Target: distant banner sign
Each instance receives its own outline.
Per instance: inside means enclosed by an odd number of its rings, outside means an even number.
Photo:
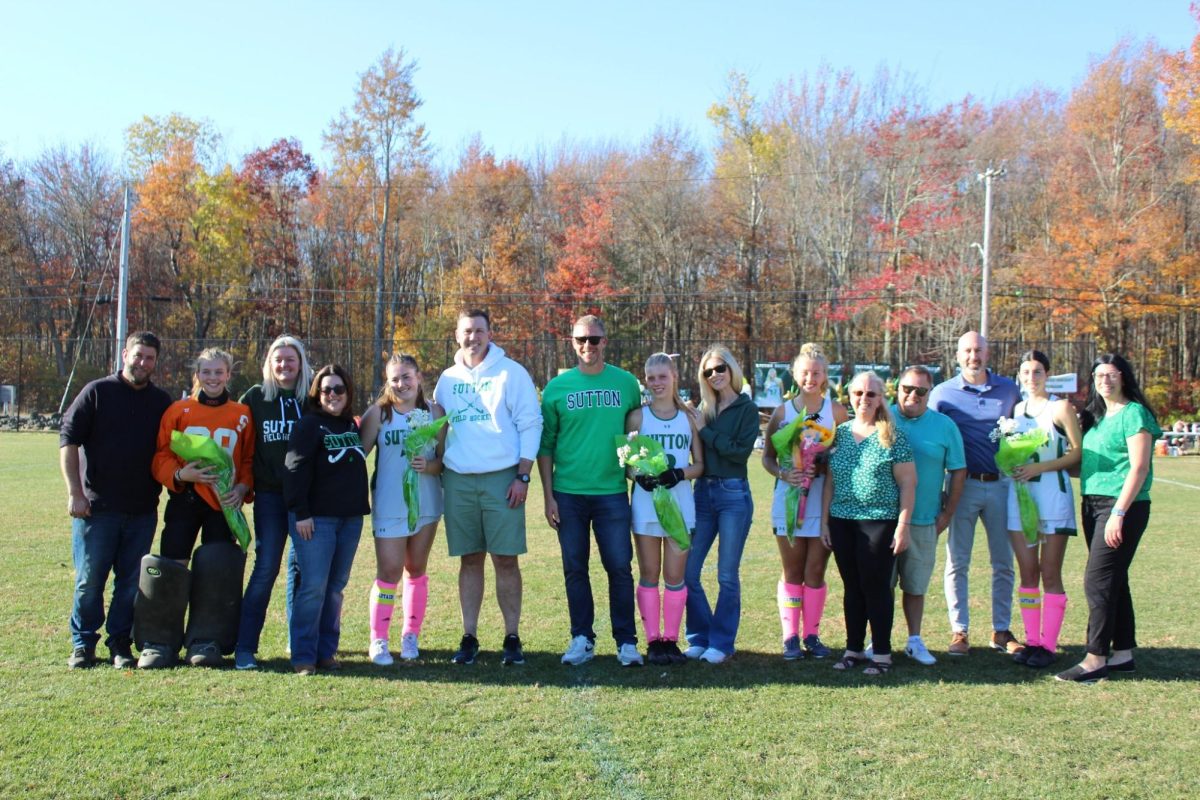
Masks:
[[[1078,390],[1078,375],[1074,373],[1070,373],[1046,377],[1046,389],[1048,393],[1062,395],[1068,395],[1075,394]]]
[[[794,383],[790,370],[790,364],[783,362],[760,362],[755,364],[754,381],[754,393],[756,404],[759,408],[774,409],[783,403],[785,395],[792,390]]]
[[[857,362],[854,366],[854,374],[869,371],[874,371],[882,380],[887,381],[892,377],[892,366],[889,364],[877,364],[865,363],[859,364]]]

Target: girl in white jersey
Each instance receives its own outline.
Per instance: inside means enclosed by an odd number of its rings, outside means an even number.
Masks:
[[[362,443],[366,453],[378,445],[373,483],[372,522],[377,563],[377,575],[370,592],[369,607],[371,638],[369,654],[373,663],[386,667],[394,662],[388,648],[390,626],[397,586],[403,577],[402,604],[404,619],[400,658],[412,661],[419,657],[418,639],[428,600],[428,578],[426,568],[432,544],[443,508],[441,481],[442,462],[438,456],[413,458],[412,467],[418,473],[419,515],[415,531],[407,526],[408,510],[404,500],[402,481],[408,462],[404,448],[404,441],[416,417],[426,417],[425,422],[444,416],[443,408],[424,399],[422,376],[413,356],[397,354],[391,357],[385,368],[386,383],[382,396],[363,416],[361,428]]]
[[[695,417],[698,413],[683,402],[678,393],[678,373],[672,358],[664,353],[655,353],[645,362],[645,384],[651,395],[651,402],[630,412],[626,420],[626,432],[636,431],[659,441],[674,467],[656,478],[637,477],[631,496],[632,524],[640,574],[636,597],[648,643],[648,659],[652,664],[661,665],[686,661],[678,646],[679,629],[687,598],[684,576],[687,554],[668,536],[659,523],[650,492],[659,485],[669,488],[679,505],[685,523],[690,531],[695,527],[695,508],[690,481],[703,473],[702,443],[696,433]],[[659,590],[660,571],[666,591]]]
[[[1022,531],[1015,484],[1010,486],[1008,502],[1008,527],[1020,574],[1019,605],[1026,636],[1026,646],[1014,655],[1014,661],[1039,669],[1053,663],[1067,602],[1061,574],[1068,537],[1076,535],[1075,509],[1071,482],[1066,470],[1080,464],[1082,433],[1075,411],[1069,402],[1050,396],[1045,387],[1050,362],[1043,353],[1032,349],[1021,356],[1019,380],[1027,398],[1016,405],[1013,416],[1022,432],[1041,427],[1048,435],[1047,442],[1039,448],[1030,462],[1013,470],[1014,481],[1025,481],[1037,504],[1039,512],[1039,541],[1031,546]],[[1039,577],[1043,594],[1039,591]]]
[[[789,542],[786,515],[786,494],[789,487],[800,486],[805,474],[800,468],[783,469],[770,437],[798,417],[809,418],[831,431],[849,418],[845,409],[830,397],[825,355],[819,345],[806,342],[791,367],[799,393],[775,410],[767,426],[762,462],[767,472],[776,477],[772,509],[772,522],[782,562],[782,576],[776,589],[783,637],[783,657],[787,660],[801,659],[806,652],[814,658],[826,658],[831,652],[819,639],[819,624],[823,613],[827,592],[825,575],[830,553],[820,539],[824,467],[820,467],[810,486],[802,526],[792,525],[794,538]],[[801,621],[803,621],[803,637],[801,641]]]

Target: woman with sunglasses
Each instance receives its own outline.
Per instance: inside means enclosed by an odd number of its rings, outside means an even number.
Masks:
[[[897,554],[907,549],[915,497],[916,475],[912,451],[905,434],[896,428],[886,405],[882,380],[873,372],[857,373],[849,387],[854,419],[837,426],[823,498],[822,540],[833,552],[844,586],[843,606],[846,623],[846,651],[832,667],[842,672],[867,663],[864,673],[869,676],[886,676],[892,665],[890,638],[894,615],[894,601],[891,580]],[[868,658],[865,651],[865,638],[868,622],[871,628],[873,654]]]
[[[1018,377],[1026,398],[1015,406],[1013,415],[1018,431],[1044,430],[1048,437],[1029,463],[1015,468],[1008,498],[1008,528],[1020,575],[1019,606],[1026,637],[1024,647],[1012,656],[1014,661],[1035,668],[1043,668],[1053,663],[1067,602],[1061,571],[1069,537],[1077,535],[1073,491],[1067,470],[1080,463],[1082,434],[1075,411],[1068,401],[1049,395],[1045,386],[1050,364],[1047,356],[1035,349],[1021,355]],[[1039,515],[1037,540],[1030,543],[1022,529],[1016,486],[1023,481],[1036,503]]]
[[[286,469],[284,491],[291,524],[291,539],[301,578],[295,594],[290,626],[291,660],[296,673],[311,676],[317,669],[340,670],[337,659],[343,591],[348,582],[365,514],[370,512],[366,466],[358,426],[352,415],[353,387],[349,374],[338,365],[326,365],[316,372],[308,391],[307,412],[293,429],[285,459]]]
[[[765,470],[776,478],[770,519],[782,561],[782,575],[777,587],[777,598],[782,628],[784,660],[800,660],[806,653],[811,657],[824,658],[830,655],[830,649],[819,640],[819,628],[827,593],[825,577],[830,551],[821,541],[822,495],[825,478],[823,474],[812,476],[803,522],[797,526],[794,520],[786,520],[786,496],[790,487],[799,487],[806,476],[802,469],[781,467],[779,457],[771,440],[772,435],[799,417],[810,419],[830,430],[849,420],[845,408],[831,399],[827,374],[827,360],[819,344],[805,343],[792,366],[793,377],[799,390],[796,396],[775,409],[767,425],[762,463]],[[803,639],[801,639],[801,619],[803,623]],[[789,526],[793,535],[789,541]]]
[[[702,442],[704,471],[695,484],[696,527],[685,568],[688,648],[683,655],[717,665],[732,656],[741,615],[740,562],[753,517],[753,503],[747,476],[747,464],[759,432],[758,409],[749,396],[742,393],[744,378],[740,367],[727,347],[713,346],[701,357],[698,376],[702,401],[696,421],[697,434]],[[701,572],[710,548],[718,541],[717,582],[719,591],[715,608],[710,605],[701,581]]]
[[[1092,382],[1082,418],[1081,519],[1088,551],[1084,588],[1088,603],[1087,652],[1082,662],[1055,676],[1059,681],[1090,683],[1105,677],[1111,672],[1134,672],[1135,618],[1129,584],[1129,567],[1149,520],[1153,445],[1162,432],[1128,362],[1119,355],[1111,353],[1098,356],[1092,367]]]

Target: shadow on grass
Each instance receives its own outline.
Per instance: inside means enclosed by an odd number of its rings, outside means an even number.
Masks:
[[[481,651],[474,665],[452,665],[450,650],[426,650],[416,662],[398,662],[389,668],[372,665],[360,651],[339,653],[343,668],[337,672],[319,672],[323,677],[349,680],[366,679],[404,682],[476,685],[667,689],[689,688],[738,690],[764,686],[809,685],[830,688],[888,687],[933,684],[966,684],[1019,685],[1051,680],[1056,673],[1078,663],[1083,651],[1064,651],[1052,667],[1038,670],[1013,663],[1008,656],[978,649],[966,657],[939,656],[938,664],[923,667],[896,651],[893,669],[885,676],[865,676],[860,668],[840,673],[832,668],[833,658],[786,662],[777,654],[741,650],[728,662],[718,665],[696,662],[675,666],[621,666],[612,653],[599,654],[592,662],[576,667],[561,664],[559,652],[525,651],[525,665],[502,666],[499,652]],[[1152,681],[1200,683],[1200,650],[1192,648],[1141,648],[1136,651],[1136,673],[1111,673],[1111,682]],[[260,671],[291,674],[291,664],[284,659],[259,660]]]

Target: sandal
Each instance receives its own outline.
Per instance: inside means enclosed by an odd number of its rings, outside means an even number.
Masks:
[[[850,670],[867,663],[870,659],[863,657],[846,654],[831,665],[833,669],[839,671],[845,671]]]
[[[863,674],[872,677],[881,677],[887,675],[890,671],[893,665],[891,661],[884,661],[875,660],[863,670]]]

